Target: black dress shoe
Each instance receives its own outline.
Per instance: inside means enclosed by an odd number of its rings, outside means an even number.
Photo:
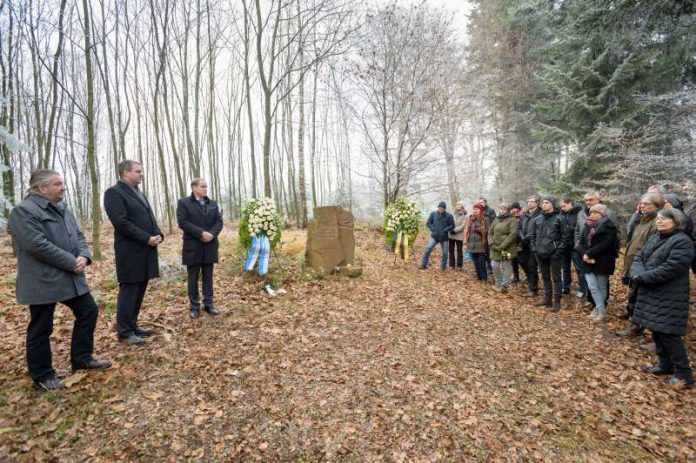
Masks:
[[[646,366],[642,367],[642,371],[645,373],[649,373],[658,376],[666,375],[670,375],[674,373],[673,369],[663,369],[661,366],[657,365],[655,366]]]
[[[212,306],[205,306],[204,309],[207,313],[213,316],[217,315],[220,313],[215,307],[211,305]]]
[[[136,327],[134,331],[134,333],[138,336],[143,337],[150,336],[154,334],[155,334],[155,330],[153,328],[143,327]]]
[[[141,345],[145,343],[145,340],[141,337],[135,334],[132,334],[127,337],[119,338],[120,340],[128,343],[134,345]]]
[[[200,313],[199,309],[191,309],[189,314],[190,318],[195,319],[197,319],[198,318]]]
[[[77,365],[73,365],[73,371],[80,370],[103,370],[111,367],[112,363],[107,360],[102,360],[91,358],[91,359],[81,363]]]
[[[62,389],[65,385],[55,376],[39,381],[33,381],[36,388],[42,391],[50,391]]]

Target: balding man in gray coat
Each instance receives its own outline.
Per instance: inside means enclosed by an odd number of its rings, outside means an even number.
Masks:
[[[61,389],[63,385],[52,366],[50,339],[53,327],[54,306],[59,302],[71,308],[75,316],[71,347],[71,362],[73,370],[88,369],[105,369],[112,365],[109,361],[93,358],[93,336],[99,310],[90,292],[84,273],[86,268],[91,262],[91,255],[85,239],[72,212],[63,201],[66,188],[62,176],[54,170],[37,170],[31,174],[29,195],[13,209],[8,222],[9,228],[13,236],[14,248],[18,261],[16,295],[18,303],[29,305],[30,317],[26,343],[27,361],[30,374],[37,388],[44,390]]]

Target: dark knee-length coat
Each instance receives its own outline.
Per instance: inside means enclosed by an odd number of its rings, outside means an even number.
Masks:
[[[147,199],[139,197],[134,189],[124,182],[120,180],[117,184],[107,189],[104,195],[104,206],[108,217],[113,225],[115,239],[114,243],[117,278],[120,283],[129,283],[144,282],[151,278],[159,277],[158,248],[149,246],[148,241],[153,236],[160,235],[164,240],[164,235],[160,229]]]
[[[636,256],[630,269],[631,283],[637,285],[637,292],[633,317],[633,323],[657,332],[682,336],[686,334],[689,308],[689,268],[694,252],[692,240],[685,234],[677,230],[669,234],[656,234],[650,237],[646,244]]]
[[[216,202],[205,196],[203,206],[199,203],[193,194],[190,196],[179,199],[176,212],[178,225],[184,232],[183,236],[182,265],[206,265],[218,262],[218,237],[223,227],[223,222],[220,210]],[[215,236],[212,241],[205,243],[200,238],[205,230]]]

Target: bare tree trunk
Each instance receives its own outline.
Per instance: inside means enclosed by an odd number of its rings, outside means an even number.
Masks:
[[[186,190],[182,175],[183,170],[181,164],[181,159],[179,150],[177,149],[175,132],[169,105],[168,86],[166,75],[163,72],[162,77],[162,87],[163,91],[162,98],[166,120],[170,141],[170,147],[175,166],[175,171],[179,195],[182,197],[186,195]]]
[[[268,72],[265,71],[262,49],[262,36],[263,22],[261,16],[261,9],[259,0],[255,0],[257,21],[256,26],[257,30],[256,45],[257,60],[259,71],[259,78],[261,83],[264,101],[264,111],[263,116],[264,126],[263,149],[263,162],[264,194],[267,198],[272,196],[272,190],[270,170],[271,146],[272,118],[272,101],[273,91],[272,84],[274,75],[276,47],[280,21],[281,7],[278,5],[271,38],[271,47],[269,52],[270,62]]]
[[[88,0],[82,0],[83,5],[85,45],[85,64],[87,95],[87,113],[86,117],[87,131],[87,161],[90,173],[92,224],[92,250],[94,259],[101,259],[101,245],[100,241],[101,233],[101,216],[100,197],[99,178],[97,170],[95,128],[94,119],[95,115],[94,94],[94,76],[92,67],[90,13]]]
[[[64,14],[67,0],[61,0],[59,11],[58,34],[58,43],[53,57],[52,76],[52,96],[51,111],[48,123],[48,128],[46,134],[46,140],[44,148],[44,152],[47,158],[52,149],[53,137],[58,110],[58,101],[59,63],[62,52],[64,36]]]
[[[249,129],[250,157],[251,169],[252,176],[251,180],[252,184],[252,196],[257,198],[257,185],[258,181],[257,174],[257,168],[255,152],[255,143],[254,128],[251,97],[251,89],[249,71],[249,55],[250,51],[249,22],[246,0],[243,0],[244,12],[244,77],[246,94],[247,114]]]
[[[193,177],[201,177],[201,156],[199,131],[200,109],[200,94],[201,72],[201,10],[200,8],[201,4],[200,0],[196,0],[196,60],[194,80],[194,122],[193,139],[195,140],[194,149],[194,154],[196,163],[193,167]]]
[[[311,187],[312,193],[312,199],[313,207],[317,207],[318,203],[317,197],[316,176],[316,168],[315,164],[316,160],[316,136],[317,134],[316,127],[317,95],[318,68],[314,70],[314,71],[312,102],[312,120],[311,124],[312,128],[312,138],[310,154]]]
[[[154,4],[154,0],[150,0],[151,18],[156,40],[155,47],[155,51],[159,61],[155,79],[155,91],[153,96],[154,116],[153,120],[159,163],[161,180],[164,191],[165,207],[167,218],[169,234],[173,232],[172,211],[171,209],[170,196],[164,152],[161,140],[159,124],[159,102],[160,82],[163,76],[166,62],[166,48],[168,41],[167,29],[170,3],[166,1],[163,23],[162,39],[160,40]]]
[[[112,101],[110,76],[108,64],[110,60],[107,55],[106,40],[106,12],[104,6],[105,0],[100,0],[101,12],[102,20],[101,35],[102,60],[100,60],[95,46],[94,54],[97,66],[99,70],[104,89],[107,108],[112,154],[112,158],[114,173],[117,173],[117,168],[119,160],[118,138],[116,134],[114,113]]]
[[[8,44],[7,53],[8,61],[6,65],[3,58],[3,54],[0,50],[0,71],[2,71],[2,92],[9,100],[7,105],[2,105],[2,111],[0,114],[0,125],[8,128],[9,133],[14,133],[14,105],[15,99],[13,86],[14,70],[15,64],[12,59],[14,51],[14,16],[13,12],[10,8],[8,12],[9,20],[7,35],[7,40]],[[2,171],[3,195],[11,205],[17,204],[14,192],[14,171],[11,167],[11,154],[7,144],[2,144],[2,163],[8,168]],[[5,218],[9,218],[10,208],[5,207],[3,211]],[[4,8],[6,2],[0,2],[0,13]]]
[[[38,154],[38,160],[37,164],[39,168],[47,168],[49,164],[48,161],[48,154],[46,150],[44,138],[45,129],[44,124],[45,120],[42,116],[43,111],[41,109],[40,104],[43,100],[43,90],[41,82],[41,74],[39,62],[39,47],[35,35],[37,28],[34,22],[34,3],[30,0],[29,7],[29,23],[31,43],[30,47],[33,76],[33,89],[34,93],[33,97],[34,109],[34,129],[36,133],[36,143]]]
[[[207,22],[208,49],[209,65],[209,102],[207,122],[208,148],[208,155],[211,174],[213,178],[213,187],[215,192],[215,196],[219,201],[219,172],[217,164],[217,159],[215,147],[214,134],[215,127],[214,122],[215,88],[215,81],[216,45],[211,35],[210,12],[210,1],[206,0],[206,6],[207,12],[206,16]]]
[[[189,172],[191,176],[196,177],[200,175],[200,167],[199,162],[196,156],[195,150],[191,136],[189,105],[190,94],[189,89],[188,60],[188,54],[186,48],[186,44],[188,40],[190,27],[190,22],[187,18],[184,29],[183,50],[179,50],[183,56],[182,75],[181,74],[182,84],[182,101],[181,108],[184,125],[184,132],[189,163]]]
[[[306,228],[308,219],[307,206],[307,198],[305,168],[305,96],[304,75],[301,75],[299,85],[299,102],[298,100],[299,109],[298,140],[297,138],[298,148],[298,161],[299,165],[298,170],[299,194],[298,226],[302,228]],[[304,43],[300,42],[299,54],[300,68],[304,68]],[[302,28],[302,16],[298,14],[299,27]],[[300,7],[298,2],[298,13]]]

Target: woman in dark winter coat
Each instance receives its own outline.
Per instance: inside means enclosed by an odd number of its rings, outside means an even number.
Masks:
[[[598,204],[589,209],[590,213],[580,241],[580,249],[582,256],[586,280],[596,306],[588,318],[595,322],[601,322],[605,320],[609,276],[615,272],[615,262],[617,255],[617,230],[615,224],[607,215],[608,208],[602,204]]]
[[[662,209],[657,214],[656,220],[658,233],[652,236],[634,259],[630,272],[630,283],[635,289],[635,306],[633,317],[634,323],[652,330],[659,362],[656,366],[645,367],[643,371],[658,375],[674,375],[667,383],[677,388],[691,388],[694,384],[693,374],[682,338],[686,334],[689,306],[689,268],[694,252],[692,241],[682,231],[686,223],[685,215],[676,209]]]
[[[473,205],[473,212],[468,221],[465,228],[464,239],[468,250],[473,256],[478,281],[487,281],[486,255],[487,251],[487,232],[488,226],[487,219],[484,215],[484,206],[478,203]]]

